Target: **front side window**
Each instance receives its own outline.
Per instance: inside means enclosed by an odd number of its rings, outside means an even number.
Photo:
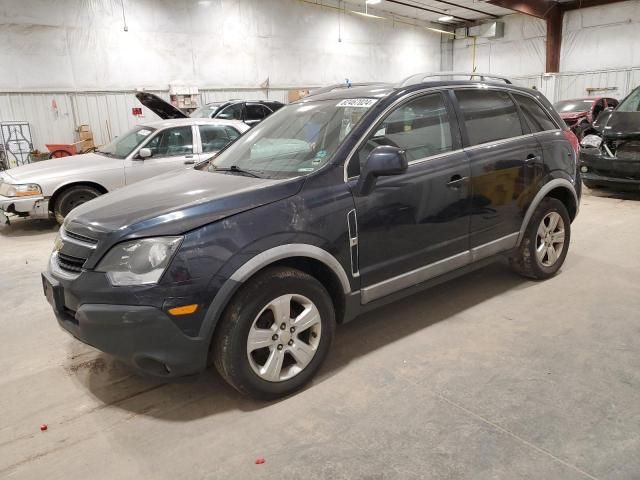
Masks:
[[[215,152],[220,150],[226,146],[232,139],[228,136],[227,127],[218,125],[200,125],[199,128],[201,139],[203,153]]]
[[[392,112],[375,127],[372,134],[358,150],[356,154],[350,161],[347,171],[347,176],[351,177],[359,175],[361,169],[373,149],[383,145],[394,146],[404,150],[409,163],[431,156],[447,152],[452,150],[452,137],[448,114],[443,98],[440,93],[436,93],[419,97],[402,105]]]
[[[122,159],[126,158],[136,148],[150,136],[155,130],[155,129],[148,127],[137,126],[127,132],[121,136],[116,138],[106,145],[99,147],[96,152],[107,156]]]
[[[215,115],[215,118],[233,120],[242,120],[242,103],[233,104],[228,106]]]
[[[531,98],[524,95],[514,94],[514,97],[519,106],[525,121],[531,133],[532,132],[539,132],[559,129],[537,102]]]
[[[617,108],[617,111],[624,112],[640,112],[640,88],[635,89],[628,97],[623,100]]]
[[[355,98],[314,101],[287,105],[265,119],[243,135],[212,161],[199,167],[208,171],[241,169],[263,178],[289,178],[309,174],[323,167],[331,158],[343,141],[368,110],[378,101],[372,98]]]
[[[191,126],[184,126],[165,129],[157,134],[145,147],[150,148],[154,156],[164,157],[167,156],[175,156],[189,154],[193,154],[193,139]]]
[[[471,146],[498,140],[521,136],[523,132],[516,106],[506,92],[481,89],[475,90],[462,90],[455,92],[461,110]]]

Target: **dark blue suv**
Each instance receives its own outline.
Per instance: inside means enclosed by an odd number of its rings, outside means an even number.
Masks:
[[[551,277],[561,268],[569,248],[571,223],[578,212],[581,183],[576,167],[579,143],[541,93],[495,81],[426,81],[419,75],[397,85],[381,84],[326,89],[277,111],[211,160],[184,171],[160,176],[97,198],[71,212],[60,231],[42,284],[61,326],[79,340],[118,357],[141,371],[165,378],[202,372],[212,360],[223,377],[240,392],[268,400],[293,392],[311,379],[327,356],[337,323],[346,322],[364,312],[507,255],[516,272],[537,280]]]

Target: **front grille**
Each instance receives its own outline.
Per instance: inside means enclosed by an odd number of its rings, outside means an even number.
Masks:
[[[66,229],[65,228],[64,233],[67,237],[86,243],[94,245],[98,243],[98,240],[97,240],[93,238],[75,233]]]
[[[80,273],[84,264],[87,259],[84,259],[68,255],[58,252],[57,257],[57,262],[59,267],[63,270],[74,273]]]

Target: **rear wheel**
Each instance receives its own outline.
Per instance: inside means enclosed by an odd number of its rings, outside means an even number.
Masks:
[[[260,273],[242,288],[227,307],[218,327],[212,344],[214,364],[221,375],[228,383],[242,393],[259,399],[270,400],[290,394],[301,388],[315,375],[328,353],[335,329],[335,315],[331,298],[320,282],[310,275],[292,268],[274,267]]]
[[[56,220],[61,226],[65,217],[75,208],[88,201],[100,196],[103,193],[93,187],[83,185],[79,185],[68,188],[60,194],[55,201],[54,208],[54,212]]]
[[[540,280],[550,278],[556,274],[565,260],[569,246],[571,222],[566,208],[562,202],[557,199],[548,197],[542,200],[531,219],[526,229],[520,245],[516,251],[510,259],[510,263],[513,270],[522,275],[531,278]]]

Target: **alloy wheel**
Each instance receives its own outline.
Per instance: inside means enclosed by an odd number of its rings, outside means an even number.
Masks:
[[[536,244],[536,252],[538,259],[543,266],[551,268],[561,256],[564,248],[565,238],[565,229],[564,222],[560,214],[556,212],[551,212],[544,216],[540,223],[537,231]]]
[[[279,382],[287,380],[302,372],[314,358],[320,342],[321,333],[321,319],[319,311],[315,304],[304,296],[296,294],[286,294],[271,300],[259,313],[254,320],[247,336],[247,355],[253,371],[264,380],[272,382]]]

